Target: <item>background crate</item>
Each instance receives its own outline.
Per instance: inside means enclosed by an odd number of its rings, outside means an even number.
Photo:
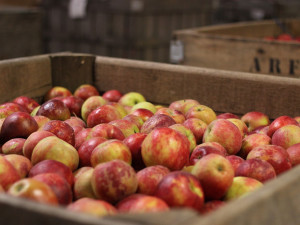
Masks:
[[[0,43],[1,47],[0,54],[0,59],[5,59],[33,55],[40,54],[44,53],[44,50],[42,36],[42,27],[43,19],[42,12],[38,8],[16,7],[2,6],[0,9]]]
[[[287,31],[296,36],[300,36],[300,19],[288,19],[279,21],[286,27],[286,31],[282,29],[275,20],[260,21],[244,22],[210,26],[197,28],[174,31],[174,37],[184,44],[184,59],[181,63],[184,65],[189,65],[228,70],[250,72],[283,76],[300,77],[300,42],[292,41],[271,41],[263,39],[268,36],[276,36]]]
[[[45,13],[44,30],[44,35],[46,46],[46,52],[71,51],[86,53],[90,53],[107,56],[165,62],[169,62],[169,44],[173,30],[210,24],[212,19],[211,0],[188,0],[183,3],[179,0],[89,0],[87,5],[85,17],[74,19],[69,17],[69,6],[70,0],[42,0],[42,7]]]

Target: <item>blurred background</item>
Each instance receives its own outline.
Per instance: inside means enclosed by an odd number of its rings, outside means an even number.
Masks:
[[[90,53],[98,55],[163,62],[169,62],[170,42],[172,38],[172,32],[175,30],[213,25],[246,21],[272,20],[290,18],[298,18],[300,14],[300,0],[175,0],[0,0],[0,59],[6,59],[48,53],[67,51],[82,53]]]

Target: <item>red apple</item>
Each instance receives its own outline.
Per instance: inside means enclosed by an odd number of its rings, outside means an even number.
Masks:
[[[92,96],[88,98],[84,101],[84,102],[81,109],[81,117],[86,123],[88,115],[94,110],[99,107],[106,104],[107,102],[103,97],[99,96]]]
[[[14,167],[4,156],[0,155],[0,163],[1,167],[0,174],[0,184],[3,188],[4,190],[8,190],[11,185],[21,179],[20,175],[19,175],[17,170]]]
[[[73,195],[71,187],[67,181],[66,179],[56,173],[43,173],[32,177],[34,179],[44,183],[50,187],[56,196],[57,198],[58,203],[61,205],[67,205],[71,203]]]
[[[91,128],[99,124],[106,123],[108,123],[114,120],[122,119],[121,115],[118,110],[114,107],[110,105],[104,105],[97,108],[90,113],[87,118],[87,127],[91,127]]]
[[[33,115],[33,117],[37,123],[38,125],[38,130],[42,130],[43,126],[48,122],[51,120],[48,118],[48,117],[40,115],[40,116],[35,115],[34,117]]]
[[[226,119],[216,119],[209,124],[203,136],[203,142],[217,142],[220,144],[227,150],[228,154],[232,155],[237,153],[240,149],[242,144],[242,136],[239,129],[233,123]]]
[[[231,164],[234,170],[235,173],[236,171],[236,170],[240,164],[244,162],[246,160],[241,157],[236,155],[227,155],[229,156],[225,156],[225,157]]]
[[[102,137],[107,139],[111,139],[124,140],[125,138],[125,137],[122,131],[117,127],[111,124],[107,123],[103,123],[95,126],[91,129],[90,137]]]
[[[188,163],[189,159],[189,142],[187,138],[176,131],[170,128],[166,127],[157,128],[147,135],[142,144],[142,149],[141,151],[143,160],[146,166],[161,165],[165,166],[171,170],[180,170]]]
[[[159,183],[163,178],[166,175],[170,173],[170,170],[166,167],[160,165],[156,165],[154,166],[150,166],[143,169],[137,172],[138,187],[137,192],[142,194],[149,195],[154,195],[156,189]]]
[[[235,176],[239,176],[250,177],[255,179],[263,183],[272,179],[276,178],[276,174],[275,170],[272,165],[268,162],[264,160],[257,158],[254,158],[246,160],[240,164],[236,170]]]
[[[115,126],[121,130],[124,135],[125,138],[133,134],[138,133],[139,133],[139,129],[136,125],[136,124],[127,120],[121,119],[117,119],[112,121],[108,123],[111,124]]]
[[[92,152],[90,158],[91,163],[92,167],[96,167],[99,164],[113,160],[117,159],[125,162],[131,165],[132,159],[131,153],[129,149],[126,144],[124,144],[121,140],[111,139],[113,140],[108,140],[96,146]]]
[[[189,163],[189,165],[195,165],[195,163],[203,157],[209,154],[213,153],[218,154],[225,157],[225,153],[216,148],[212,146],[203,146],[199,145],[195,147],[190,156]]]
[[[66,165],[73,171],[77,169],[79,162],[79,158],[77,150],[71,145],[70,144],[55,136],[50,136],[45,138],[38,142],[36,146],[34,148],[32,153],[31,160],[32,164],[34,165],[42,161],[47,159],[51,159],[56,160],[65,164]]]
[[[71,126],[73,128],[78,126],[81,127],[85,128],[86,126],[85,122],[80,118],[75,116],[71,116],[70,118],[64,121],[65,122]]]
[[[93,190],[97,198],[105,200],[111,203],[115,203],[136,192],[138,185],[137,177],[136,173],[132,167],[127,163],[122,160],[113,160],[108,162],[102,163],[96,166],[92,175],[91,182]]]
[[[248,132],[248,136],[249,135],[256,133],[268,135],[269,130],[270,126],[268,125],[262,125],[264,126],[260,126],[256,128],[250,132]]]
[[[289,116],[279,116],[281,117],[277,117],[274,121],[273,120],[269,126],[269,129],[268,134],[271,138],[272,136],[276,130],[277,130],[282,127],[286,125],[292,124],[294,125],[298,125],[298,122],[293,118]]]
[[[85,101],[88,98],[92,96],[99,96],[99,93],[96,87],[90,84],[84,84],[80,85],[80,86],[75,89],[77,90],[75,90],[73,95],[76,97],[80,98]]]
[[[43,103],[38,110],[36,114],[36,115],[40,116],[41,115],[47,117],[51,120],[61,120],[63,121],[70,118],[71,114],[70,111],[66,105],[61,101],[57,99],[52,99]]]
[[[206,200],[218,200],[222,198],[228,190],[232,184],[234,175],[234,170],[230,162],[224,157],[218,154],[212,153],[205,156],[198,161],[196,163],[193,168],[191,172],[201,183],[203,188],[204,194]]]
[[[276,145],[283,147],[285,149],[286,149],[295,144],[300,143],[300,126],[291,124],[290,125],[286,125],[276,130],[272,136],[271,144]]]
[[[201,183],[199,181],[195,176],[189,173],[181,171],[175,171],[165,175],[158,185],[154,195],[155,196],[163,200],[171,207],[185,207],[193,209],[199,211],[203,207],[204,201],[204,195]]]
[[[207,127],[207,124],[203,121],[199,119],[195,118],[191,118],[186,120],[183,122],[183,125],[190,129],[193,133],[196,139],[196,143],[198,144],[202,143],[203,136],[205,131]]]
[[[119,212],[124,213],[136,213],[157,212],[161,212],[168,211],[169,207],[166,202],[165,202],[160,198],[158,198],[154,196],[150,196],[142,194],[133,194],[120,201],[116,206]]]
[[[234,124],[238,127],[241,133],[242,137],[245,137],[248,133],[248,128],[246,124],[240,119],[232,118],[228,118],[230,119],[226,119],[228,120]]]
[[[131,114],[126,115],[124,118],[123,116],[123,120],[127,120],[135,124],[138,128],[140,130],[144,122],[142,118],[138,116]]]
[[[181,124],[185,121],[185,117],[183,113],[177,110],[165,107],[162,107],[158,109],[155,114],[164,114],[169,116],[173,118],[176,123]]]
[[[54,160],[44,160],[36,164],[31,168],[29,172],[28,177],[32,177],[43,173],[55,173],[61,176],[65,179],[67,180],[67,181],[70,185],[72,188],[74,181],[74,176],[70,168],[64,164],[58,161]]]
[[[75,146],[75,136],[73,128],[67,123],[63,122],[65,121],[56,120],[52,120],[48,122],[43,126],[43,130],[46,131],[50,132],[56,135],[57,137],[73,146]]]
[[[107,202],[102,200],[98,200],[89,198],[81,198],[68,205],[67,208],[68,210],[73,211],[79,213],[84,213],[88,215],[99,217],[107,216],[110,215],[114,215],[118,213],[117,209],[111,204]]]
[[[175,124],[168,127],[177,131],[183,135],[186,136],[189,142],[189,146],[190,152],[192,152],[196,146],[196,139],[192,131],[188,128],[182,124]]]
[[[202,143],[198,145],[199,147],[202,146],[210,146],[216,148],[223,153],[225,154],[223,155],[228,155],[227,151],[220,143],[216,142],[204,142],[206,143]]]
[[[185,115],[186,119],[195,118],[201,119],[203,121],[207,124],[209,124],[213,121],[217,119],[216,113],[209,107],[204,105],[195,105],[188,110]]]
[[[227,119],[232,118],[239,119],[239,116],[236,115],[232,113],[228,112],[226,113],[222,113],[217,115],[217,119]]]
[[[103,93],[102,97],[108,101],[111,102],[118,102],[123,95],[120,91],[115,89],[110,89],[112,90],[108,90]]]
[[[74,182],[73,191],[74,197],[76,200],[82,198],[89,197],[87,198],[92,198],[96,199],[96,197],[93,191],[91,183],[91,179],[94,169],[93,167],[80,167],[79,169],[74,172]]]
[[[274,168],[276,172],[276,175],[278,175],[290,169],[291,169],[292,165],[288,154],[285,149],[279,146],[275,145],[263,145],[255,148],[250,151],[247,157],[247,159],[258,158],[264,160],[265,160],[271,164]]]
[[[11,102],[7,102],[0,105],[0,118],[5,118],[15,112],[27,112],[26,108],[25,108],[22,106],[16,103]]]
[[[26,140],[27,139],[21,138],[12,138],[3,144],[2,149],[2,153],[5,154],[14,154],[23,155],[23,146]]]
[[[81,108],[83,104],[83,102],[85,101],[80,98],[75,96],[68,96],[61,99],[61,100],[68,108],[71,114],[71,115],[79,117],[81,116]]]
[[[147,109],[143,108],[141,108],[137,109],[133,110],[135,111],[131,111],[130,110],[129,115],[134,115],[140,117],[143,121],[144,122],[148,120],[148,119],[154,115],[154,113]]]
[[[125,108],[124,106],[117,102],[108,102],[107,105],[110,105],[116,108],[120,114],[122,119],[123,118],[128,114],[128,113]]]
[[[247,125],[248,129],[249,132],[253,131],[256,128],[262,126],[269,125],[270,123],[269,117],[265,114],[261,112],[256,111],[252,111],[245,114],[241,117],[241,120]]]
[[[296,165],[300,164],[300,143],[296,143],[298,144],[295,144],[287,148],[286,150],[289,155],[292,165],[292,166],[296,166]]]
[[[32,167],[32,165],[29,159],[22,155],[12,154],[8,155],[4,155],[5,159],[9,161],[17,171],[20,176],[20,178],[24,178],[27,177],[28,174]]]
[[[82,129],[75,134],[75,146],[73,146],[77,149],[79,149],[79,147],[80,147],[82,143],[91,138],[93,137],[89,134],[91,134],[92,128],[84,128]]]
[[[34,119],[30,114],[23,112],[16,112],[6,117],[1,127],[0,138],[0,144],[4,144],[7,141],[13,138],[27,138],[30,134],[34,132],[38,129],[38,125]]]
[[[157,114],[155,115],[154,115],[147,120],[145,121],[140,130],[141,133],[145,133],[147,134],[151,132],[153,130],[157,128],[168,127],[177,123],[171,117],[164,114]]]
[[[49,101],[47,100],[53,99],[59,97],[65,97],[70,96],[72,95],[71,91],[64,87],[60,86],[55,86],[53,87],[49,90],[48,91],[44,97],[44,101]]]
[[[33,99],[27,96],[19,96],[15,98],[12,102],[16,103],[23,106],[25,108],[26,108],[29,113],[30,113],[34,110],[33,109],[39,106],[39,103],[37,102]]]
[[[15,197],[24,198],[33,201],[45,204],[56,205],[58,205],[58,201],[56,196],[52,189],[46,184],[40,181],[36,180],[32,178],[24,178],[16,182],[8,189],[7,194],[8,194]]]
[[[170,110],[171,109],[177,110],[181,112],[185,115],[190,108],[196,105],[200,105],[200,104],[197,100],[191,99],[185,99],[181,100],[177,100],[172,102],[171,103],[169,106]]]

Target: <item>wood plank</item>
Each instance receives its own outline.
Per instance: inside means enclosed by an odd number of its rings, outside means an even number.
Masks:
[[[203,104],[209,106],[218,112],[230,112],[240,114],[255,110],[265,112],[271,119],[283,115],[297,116],[300,112],[300,79],[280,77],[258,74],[224,71],[197,67],[193,67],[150,62],[102,57],[97,57],[95,67],[95,84],[102,92],[111,89],[118,89],[124,93],[131,91],[141,92],[145,96],[148,101],[161,104],[169,104],[173,101],[181,99],[193,98],[200,101]]]

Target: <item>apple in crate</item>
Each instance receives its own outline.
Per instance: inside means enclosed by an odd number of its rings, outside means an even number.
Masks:
[[[189,159],[190,150],[189,149],[189,142],[187,138],[178,132],[170,128],[166,127],[157,128],[150,132],[144,140],[142,144],[142,149],[141,151],[143,160],[146,166],[161,165],[165,166],[171,170],[181,170],[188,163]]]
[[[85,122],[80,118],[75,116],[71,116],[70,118],[64,121],[65,122],[71,126],[73,128],[78,126],[81,127],[85,128],[86,126]]]
[[[246,124],[240,119],[232,118],[228,118],[230,119],[226,119],[228,120],[234,124],[238,127],[241,133],[242,137],[245,137],[248,133],[248,128]]]
[[[82,143],[89,139],[93,137],[92,135],[91,137],[91,134],[92,128],[84,128],[82,129],[75,134],[75,145],[74,147],[78,150]]]
[[[118,213],[117,209],[111,204],[107,202],[102,200],[98,200],[90,198],[85,197],[77,200],[68,205],[67,208],[68,210],[73,211],[77,213],[82,213],[93,216],[97,217],[101,217],[105,216],[114,215]]]
[[[144,120],[140,117],[136,115],[130,114],[126,115],[124,118],[123,116],[123,120],[127,120],[135,124],[138,128],[140,130],[144,122]]]
[[[85,121],[87,121],[87,118],[90,113],[97,108],[101,106],[106,104],[107,102],[103,97],[99,96],[92,96],[87,99],[86,99],[82,105],[81,110],[81,118]]]
[[[7,102],[0,105],[0,119],[5,118],[11,114],[15,112],[29,112],[24,107],[16,103],[11,102]]]
[[[140,117],[143,121],[144,122],[154,115],[154,113],[147,109],[143,108],[138,108],[140,109],[136,109],[132,111],[130,111],[128,115],[134,115]]]
[[[34,109],[35,108],[39,106],[40,104],[33,99],[27,96],[19,96],[15,98],[12,102],[16,103],[23,106],[25,108],[26,108],[29,113],[31,113]]]
[[[52,99],[43,103],[40,107],[36,113],[37,116],[41,115],[47,117],[51,120],[61,120],[63,121],[69,119],[71,115],[70,111],[66,105],[61,101],[57,99]]]
[[[12,154],[8,155],[4,155],[5,159],[9,161],[17,171],[20,176],[20,178],[24,178],[28,176],[30,169],[31,171],[32,165],[29,159],[22,155]]]
[[[128,113],[124,106],[117,102],[108,102],[107,105],[110,105],[116,108],[119,112],[121,116],[121,118],[124,118]]]
[[[63,97],[72,96],[72,94],[70,90],[65,87],[59,86],[55,86],[53,87],[49,90],[48,91],[45,95],[44,97],[44,101],[49,101],[47,100],[53,99],[59,97]]]
[[[132,167],[127,163],[122,160],[113,160],[108,162],[102,163],[96,166],[92,175],[91,182],[93,190],[95,194],[98,199],[102,199],[114,204],[120,201],[126,197],[136,192],[138,185],[137,177],[136,173]]]
[[[144,101],[145,102],[140,102],[132,106],[131,111],[133,111],[137,109],[140,109],[141,108],[150,110],[153,114],[155,114],[157,110],[155,106],[155,105],[150,102]]]
[[[45,138],[38,142],[38,143],[34,148],[32,153],[31,160],[32,164],[35,165],[40,162],[47,159],[57,160],[57,161],[61,162],[67,166],[73,171],[76,170],[79,164],[79,158],[77,150],[71,145],[65,141],[55,136],[51,136]]]
[[[184,116],[190,108],[196,105],[200,105],[200,104],[197,100],[191,99],[181,99],[183,100],[178,100],[171,102],[171,105],[170,103],[169,108],[176,110],[177,110],[183,113]]]
[[[298,122],[293,118],[289,116],[281,116],[277,117],[274,121],[273,120],[269,126],[269,129],[267,134],[271,137],[272,137],[272,136],[276,130],[277,130],[282,127],[286,125],[292,124],[294,125],[298,125]]]
[[[290,125],[286,125],[282,127],[275,131],[272,137],[271,143],[274,145],[277,145],[282,147],[285,149],[286,149],[295,144],[300,143],[300,127],[299,125],[295,125],[291,124]]]
[[[61,99],[61,101],[67,106],[70,111],[71,115],[74,116],[80,117],[81,115],[81,108],[83,104],[83,102],[85,101],[80,98],[75,96],[68,96]]]
[[[45,183],[32,178],[24,178],[16,182],[8,189],[7,194],[15,197],[24,198],[33,201],[45,204],[56,205],[58,205],[58,201],[56,196],[53,190],[46,184]]]
[[[197,161],[192,170],[191,173],[201,182],[204,194],[206,200],[218,200],[222,198],[225,194],[231,185],[233,181],[234,174],[234,170],[231,164],[225,157],[214,153],[212,153],[205,156],[198,161]]]
[[[175,122],[179,124],[180,124],[184,123],[185,119],[185,117],[183,113],[177,110],[165,107],[162,107],[158,109],[155,114],[164,114],[169,116],[174,119]]]
[[[217,119],[229,119],[233,118],[236,119],[240,119],[239,116],[236,115],[232,113],[228,112],[224,113],[222,113],[217,115]]]
[[[242,136],[238,127],[228,120],[226,119],[216,119],[210,123],[206,129],[204,134],[203,137],[203,142],[217,142],[223,146],[227,151],[228,154],[232,155],[236,154],[240,150],[242,143]]]
[[[229,155],[225,156],[225,157],[231,164],[236,174],[236,170],[239,166],[239,165],[245,161],[246,160],[241,157],[237,155]]]
[[[21,179],[21,178],[18,172],[10,162],[2,155],[0,155],[0,163],[1,167],[0,174],[0,184],[3,188],[4,190],[8,190],[8,189],[12,184]]]
[[[117,203],[116,207],[120,213],[138,213],[157,212],[161,212],[168,211],[169,207],[165,201],[164,201],[160,198],[154,196],[150,196],[143,194],[134,194],[129,196]]]
[[[96,197],[92,188],[91,181],[92,176],[94,169],[93,167],[80,167],[79,169],[74,172],[74,181],[73,192],[74,198],[75,200],[86,197],[96,199]]]
[[[193,150],[190,156],[189,163],[189,165],[195,165],[197,161],[204,157],[205,156],[212,153],[217,154],[218,154],[225,157],[225,152],[221,151],[215,147],[212,146],[198,145]]]
[[[138,186],[137,192],[142,194],[149,195],[154,195],[156,189],[159,183],[163,178],[166,175],[170,173],[170,170],[166,167],[159,165],[154,165],[156,166],[152,166],[146,167],[141,170],[137,172]]]
[[[270,124],[270,120],[268,116],[265,114],[261,112],[257,111],[250,111],[252,112],[248,112],[241,117],[241,120],[246,124],[248,128],[248,132],[250,132],[259,127],[268,125]]]
[[[83,84],[81,85],[75,89],[74,93],[72,94],[76,97],[80,98],[85,101],[88,98],[92,96],[99,96],[99,93],[96,87],[90,84]]]
[[[145,121],[140,130],[141,133],[145,133],[147,134],[151,132],[153,130],[157,128],[166,127],[168,127],[172,125],[176,124],[176,123],[173,118],[164,114],[155,114],[147,120]]]
[[[136,125],[136,124],[127,120],[121,119],[117,119],[112,121],[108,123],[111,124],[117,127],[121,130],[125,137],[126,138],[131,135],[137,133],[139,133],[139,129]]]
[[[3,144],[2,149],[2,153],[5,154],[14,154],[23,155],[23,146],[26,140],[25,138],[12,138]]]
[[[110,105],[106,104],[95,109],[89,114],[86,121],[87,121],[87,127],[89,127],[91,128],[99,124],[106,123],[108,123],[114,120],[122,119],[122,117],[118,110],[114,107]]]
[[[3,144],[7,141],[13,138],[26,138],[32,133],[38,130],[38,125],[34,119],[31,115],[25,112],[16,112],[6,117],[1,127],[0,138],[0,144]]]
[[[129,92],[127,93],[126,93],[120,98],[118,102],[123,105],[126,106],[133,106],[141,102],[145,102],[146,100],[144,96],[140,93],[136,92]]]
[[[288,153],[293,167],[300,164],[300,143],[296,143],[298,144],[295,144],[286,149],[287,153]]]
[[[118,102],[123,95],[120,91],[115,89],[110,89],[112,90],[108,90],[103,93],[102,97],[108,101],[111,102]]]
[[[207,124],[203,121],[201,119],[195,118],[189,118],[191,119],[186,119],[183,123],[183,125],[190,129],[193,133],[196,139],[196,143],[198,144],[202,143],[203,136],[205,131],[207,127]]]
[[[41,130],[46,123],[50,121],[50,119],[48,117],[40,115],[39,116],[35,115],[33,117],[37,123],[39,128],[37,129],[40,130]]]
[[[189,150],[190,148],[190,152],[192,152],[196,146],[196,139],[192,131],[188,128],[181,124],[175,124],[168,127],[177,131],[183,135],[187,137],[188,140],[190,145]]]
[[[54,160],[44,160],[34,165],[33,166],[30,170],[28,176],[28,177],[32,177],[43,173],[55,173],[61,176],[65,179],[67,180],[67,181],[70,185],[72,188],[74,181],[74,176],[71,169],[69,167],[62,163],[58,161]]]
[[[200,181],[193,175],[187,172],[181,171],[173,171],[163,177],[163,178],[158,185],[154,195],[155,196],[163,200],[171,207],[185,207],[193,209],[199,211],[203,207],[204,201],[205,196]]]
[[[111,124],[107,123],[102,123],[104,124],[99,124],[93,127],[90,132],[89,137],[102,137],[107,139],[111,139],[124,140],[125,138],[125,137],[122,131],[117,127]]]
[[[186,120],[187,119],[192,118],[196,118],[200,119],[206,123],[206,124],[210,124],[213,121],[217,119],[216,113],[209,107],[204,105],[196,105],[192,107],[185,113]]]

